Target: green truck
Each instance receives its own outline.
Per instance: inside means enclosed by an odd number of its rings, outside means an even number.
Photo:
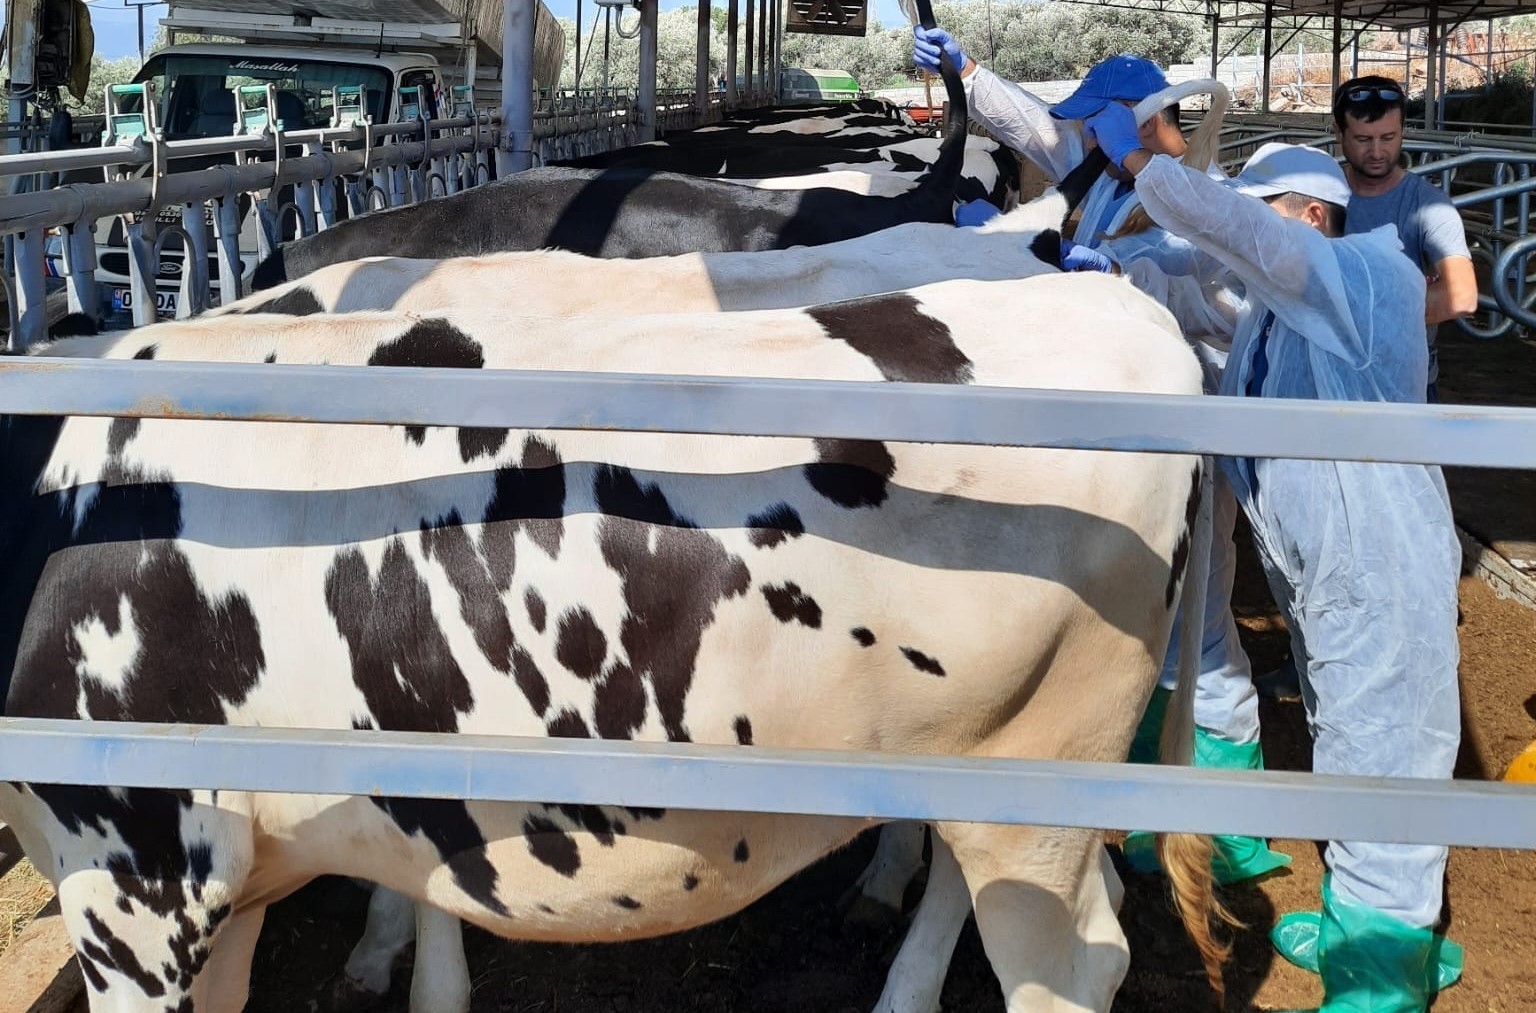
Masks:
[[[779,79],[778,100],[780,104],[812,103],[852,101],[860,97],[861,93],[860,85],[853,76],[844,71],[813,68],[786,68],[781,71]]]

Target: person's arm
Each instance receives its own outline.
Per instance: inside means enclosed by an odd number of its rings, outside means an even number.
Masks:
[[[1470,315],[1478,309],[1478,291],[1472,262],[1469,256],[1451,256],[1438,261],[1435,266],[1436,273],[1427,283],[1426,322],[1432,326],[1450,320]]]
[[[1193,243],[1240,278],[1250,299],[1264,305],[1300,334],[1332,354],[1357,365],[1369,359],[1370,351],[1354,320],[1333,243],[1304,222],[1287,219],[1260,200],[1240,194],[1203,173],[1186,167],[1170,157],[1139,149],[1123,156],[1123,167],[1136,178],[1137,193],[1154,222]]]
[[[1050,115],[1049,105],[1017,84],[1003,80],[968,57],[952,34],[940,28],[925,29],[919,26],[913,29],[913,66],[937,75],[944,54],[959,71],[967,96],[969,114],[988,129],[1000,141],[1042,169],[1055,182],[1059,182],[1082,161],[1085,154],[1080,124],[1058,120]]]
[[[1077,122],[1058,120],[1050,115],[1049,104],[1017,84],[1002,78],[967,59],[966,72],[961,75],[969,103],[969,113],[999,140],[1042,169],[1053,182],[1059,182],[1082,161],[1085,151],[1081,130]]]
[[[1425,181],[1422,186],[1429,197],[1418,211],[1414,224],[1421,230],[1420,237],[1425,260],[1433,266],[1426,299],[1426,322],[1431,326],[1476,312],[1478,291],[1461,215],[1445,195]]]

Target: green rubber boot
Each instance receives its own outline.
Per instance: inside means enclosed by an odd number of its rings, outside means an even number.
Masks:
[[[1323,916],[1321,912],[1298,912],[1284,915],[1271,932],[1271,940],[1279,954],[1296,966],[1314,973],[1320,973],[1319,954]],[[1460,945],[1441,936],[1434,934],[1433,953],[1435,960],[1433,990],[1438,991],[1449,987],[1460,979],[1464,965],[1464,951]],[[1325,909],[1330,904],[1337,908],[1371,909],[1337,897],[1332,893],[1329,878],[1325,877],[1323,887]],[[1388,917],[1388,921],[1401,925]]]
[[[1233,835],[1215,835],[1214,840],[1213,872],[1219,884],[1228,885],[1254,878],[1290,865],[1291,857],[1270,849],[1263,838]],[[1233,743],[1197,727],[1195,736],[1194,767],[1213,769],[1263,770],[1262,753],[1260,743],[1242,744]],[[1155,835],[1149,832],[1137,831],[1128,834],[1123,846],[1124,855],[1133,869],[1140,872],[1159,872],[1160,866],[1155,849]]]
[[[1336,896],[1325,879],[1315,954],[1324,989],[1324,1002],[1316,1013],[1425,1013],[1440,972],[1436,969],[1446,963],[1449,943],[1426,928],[1413,928],[1374,908]],[[1460,954],[1457,946],[1458,973]]]
[[[1159,763],[1161,735],[1172,691],[1159,686],[1154,690],[1143,716],[1136,730],[1128,759],[1130,763],[1147,764]]]

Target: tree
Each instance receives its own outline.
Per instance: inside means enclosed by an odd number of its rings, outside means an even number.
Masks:
[[[1188,62],[1205,50],[1204,24],[1196,17],[1145,10],[1125,10],[1017,0],[978,3],[973,0],[939,0],[934,4],[937,21],[958,38],[969,55],[1007,79],[1029,81],[1076,78],[1101,59],[1122,52],[1136,52],[1162,64]],[[842,70],[853,75],[866,90],[903,84],[912,78],[910,29],[906,23],[885,27],[872,15],[865,37],[784,34],[782,65]],[[661,89],[694,87],[697,8],[680,8],[658,15],[657,87]],[[638,79],[639,39],[622,39],[616,29],[611,36],[611,84],[634,88]],[[604,29],[599,15],[594,32],[590,21],[583,36],[583,87],[602,84]],[[715,79],[726,70],[726,10],[718,3],[711,10],[710,78]],[[568,45],[562,85],[574,84],[574,46]],[[738,73],[745,67],[745,18],[738,24]],[[627,31],[637,28],[637,17],[627,10],[621,21]],[[568,38],[574,38],[575,23],[561,19]]]
[[[104,113],[104,90],[109,85],[129,84],[140,67],[136,55],[123,57],[116,60],[107,60],[98,54],[92,57],[90,82],[84,99],[77,103],[71,100],[68,104],[72,111],[83,113]]]

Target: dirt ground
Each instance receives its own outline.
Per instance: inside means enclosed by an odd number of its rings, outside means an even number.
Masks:
[[[678,936],[648,942],[609,946],[537,946],[506,942],[466,929],[475,1013],[862,1013],[873,1006],[900,938],[900,925],[875,929],[845,924],[836,901],[873,850],[868,836],[797,877],[736,917]],[[1434,1013],[1524,1013],[1536,1009],[1536,852],[1458,850],[1451,857],[1446,915],[1449,935],[1466,946],[1465,978],[1435,1002]],[[1536,736],[1536,612],[1497,598],[1479,579],[1461,581],[1464,731],[1458,778],[1495,779],[1514,755]],[[331,1010],[328,986],[361,929],[367,896],[350,882],[326,878],[271,909],[254,968],[250,1013]],[[1317,844],[1282,839],[1274,845],[1296,861],[1258,885],[1229,890],[1224,899],[1248,927],[1235,933],[1225,1011],[1280,1010],[1315,1005],[1321,994],[1316,979],[1276,958],[1265,935],[1279,913],[1315,907],[1322,868]],[[1219,1009],[1172,911],[1161,878],[1123,872],[1128,894],[1121,918],[1130,941],[1133,965],[1114,1007],[1117,1013],[1201,1012]],[[1443,388],[1449,401],[1536,404],[1536,344],[1451,338],[1442,349]],[[1491,538],[1531,535],[1533,490],[1521,484],[1535,475],[1459,472],[1450,476],[1460,519]],[[1287,641],[1241,527],[1240,572],[1233,604],[1256,671],[1278,662]],[[942,1000],[948,1010],[1001,1011],[1002,998],[972,923],[957,947]],[[1262,710],[1265,750],[1272,769],[1306,770],[1310,753],[1300,704],[1267,703]],[[409,965],[402,962],[383,1010],[404,1013],[408,1006]]]

